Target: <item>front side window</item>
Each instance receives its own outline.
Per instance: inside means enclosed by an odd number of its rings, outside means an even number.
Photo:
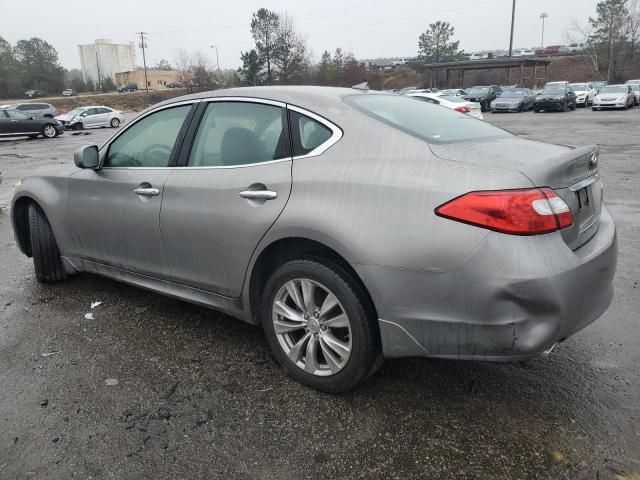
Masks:
[[[290,119],[292,128],[293,146],[293,152],[294,156],[299,156],[308,154],[330,139],[333,134],[332,130],[318,121],[296,111],[290,111]]]
[[[283,111],[281,107],[265,104],[245,102],[210,102],[201,121],[191,151],[188,165],[193,167],[230,166],[256,164],[287,157],[287,142],[283,122]]]
[[[30,117],[21,112],[14,110],[5,110],[6,114],[9,118],[16,119],[24,120]]]
[[[382,122],[406,133],[431,143],[436,144],[509,137],[511,134],[488,123],[448,108],[440,108],[425,102],[418,102],[411,98],[396,95],[374,94],[362,94],[344,97],[346,102],[370,117]]]
[[[164,109],[149,115],[134,123],[111,143],[104,163],[104,167],[167,167],[177,139],[191,108],[191,104]]]

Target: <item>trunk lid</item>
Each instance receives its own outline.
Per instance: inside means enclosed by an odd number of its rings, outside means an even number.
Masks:
[[[581,147],[576,147],[550,144],[516,137],[498,138],[500,139],[442,144],[428,144],[434,154],[441,158],[519,172],[529,178],[536,187],[551,187],[567,204],[572,211],[574,222],[573,226],[562,230],[562,236],[569,247],[574,250],[586,243],[597,231],[601,209],[602,195],[601,183],[598,172],[598,158],[599,150],[596,145]]]

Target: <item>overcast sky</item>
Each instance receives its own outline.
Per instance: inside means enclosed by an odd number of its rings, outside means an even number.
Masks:
[[[93,42],[97,38],[108,38],[119,44],[137,40],[135,32],[148,31],[148,65],[153,65],[163,57],[173,63],[176,48],[207,52],[215,62],[215,52],[209,45],[218,45],[222,68],[238,68],[240,51],[252,48],[249,26],[252,12],[262,7],[277,11],[285,11],[295,18],[297,29],[307,37],[308,44],[317,60],[325,49],[332,51],[339,46],[354,53],[358,59],[417,55],[418,35],[427,29],[429,23],[439,20],[449,21],[455,28],[455,37],[466,51],[508,48],[512,0],[328,0],[316,1],[272,0],[268,1],[248,0],[157,0],[150,2],[139,0],[109,0],[105,1],[69,0],[55,3],[32,0],[22,0],[18,3],[0,0],[0,35],[13,44],[18,40],[35,36],[45,39],[58,50],[62,64],[67,68],[80,67],[77,44]],[[573,19],[585,24],[590,15],[594,15],[597,0],[517,0],[514,47],[532,47],[540,44],[541,30],[540,12],[548,12],[545,30],[545,44],[564,44],[567,24]],[[142,54],[137,50],[137,61],[142,65]]]

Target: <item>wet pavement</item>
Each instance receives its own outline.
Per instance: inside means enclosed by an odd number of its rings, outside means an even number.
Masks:
[[[269,352],[261,330],[212,311],[84,273],[56,286],[37,285],[31,263],[15,246],[6,208],[0,213],[0,479],[46,478],[185,479],[427,478],[442,479],[639,479],[640,469],[640,333],[638,326],[640,267],[640,108],[627,112],[573,112],[554,114],[487,114],[487,120],[531,138],[578,145],[597,142],[601,145],[600,170],[605,182],[605,199],[618,224],[620,251],[614,303],[602,318],[557,347],[551,356],[526,363],[497,364],[417,359],[389,360],[363,387],[340,396],[311,391],[288,378]],[[5,183],[0,186],[0,204],[7,202],[14,179],[48,165],[71,162],[73,150],[83,143],[100,142],[114,132],[104,128],[85,136],[66,135],[53,140],[0,140],[0,167]],[[103,302],[92,310],[91,302]],[[92,311],[94,320],[84,319]]]

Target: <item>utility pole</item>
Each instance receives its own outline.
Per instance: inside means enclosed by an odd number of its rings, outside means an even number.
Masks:
[[[540,14],[540,18],[542,19],[542,27],[541,44],[541,48],[544,48],[544,33],[545,23],[545,19],[548,18],[548,13],[544,12]]]
[[[215,45],[211,45],[210,48],[215,48],[216,52],[216,56],[217,70],[220,71],[219,58],[218,51],[218,47]]]
[[[510,39],[509,48],[509,58],[513,57],[512,56],[513,50],[513,44],[514,26],[515,16],[516,4],[516,0],[513,0],[512,12],[511,23]]]
[[[100,91],[101,93],[102,91],[102,82],[100,69],[98,52],[96,48],[95,55],[96,53],[97,78],[97,85]]]
[[[146,93],[150,92],[149,91],[147,76],[146,55],[145,57],[146,37],[146,32],[138,32],[141,38],[141,42],[140,44],[142,49],[143,57],[144,74],[145,78],[145,85]]]

